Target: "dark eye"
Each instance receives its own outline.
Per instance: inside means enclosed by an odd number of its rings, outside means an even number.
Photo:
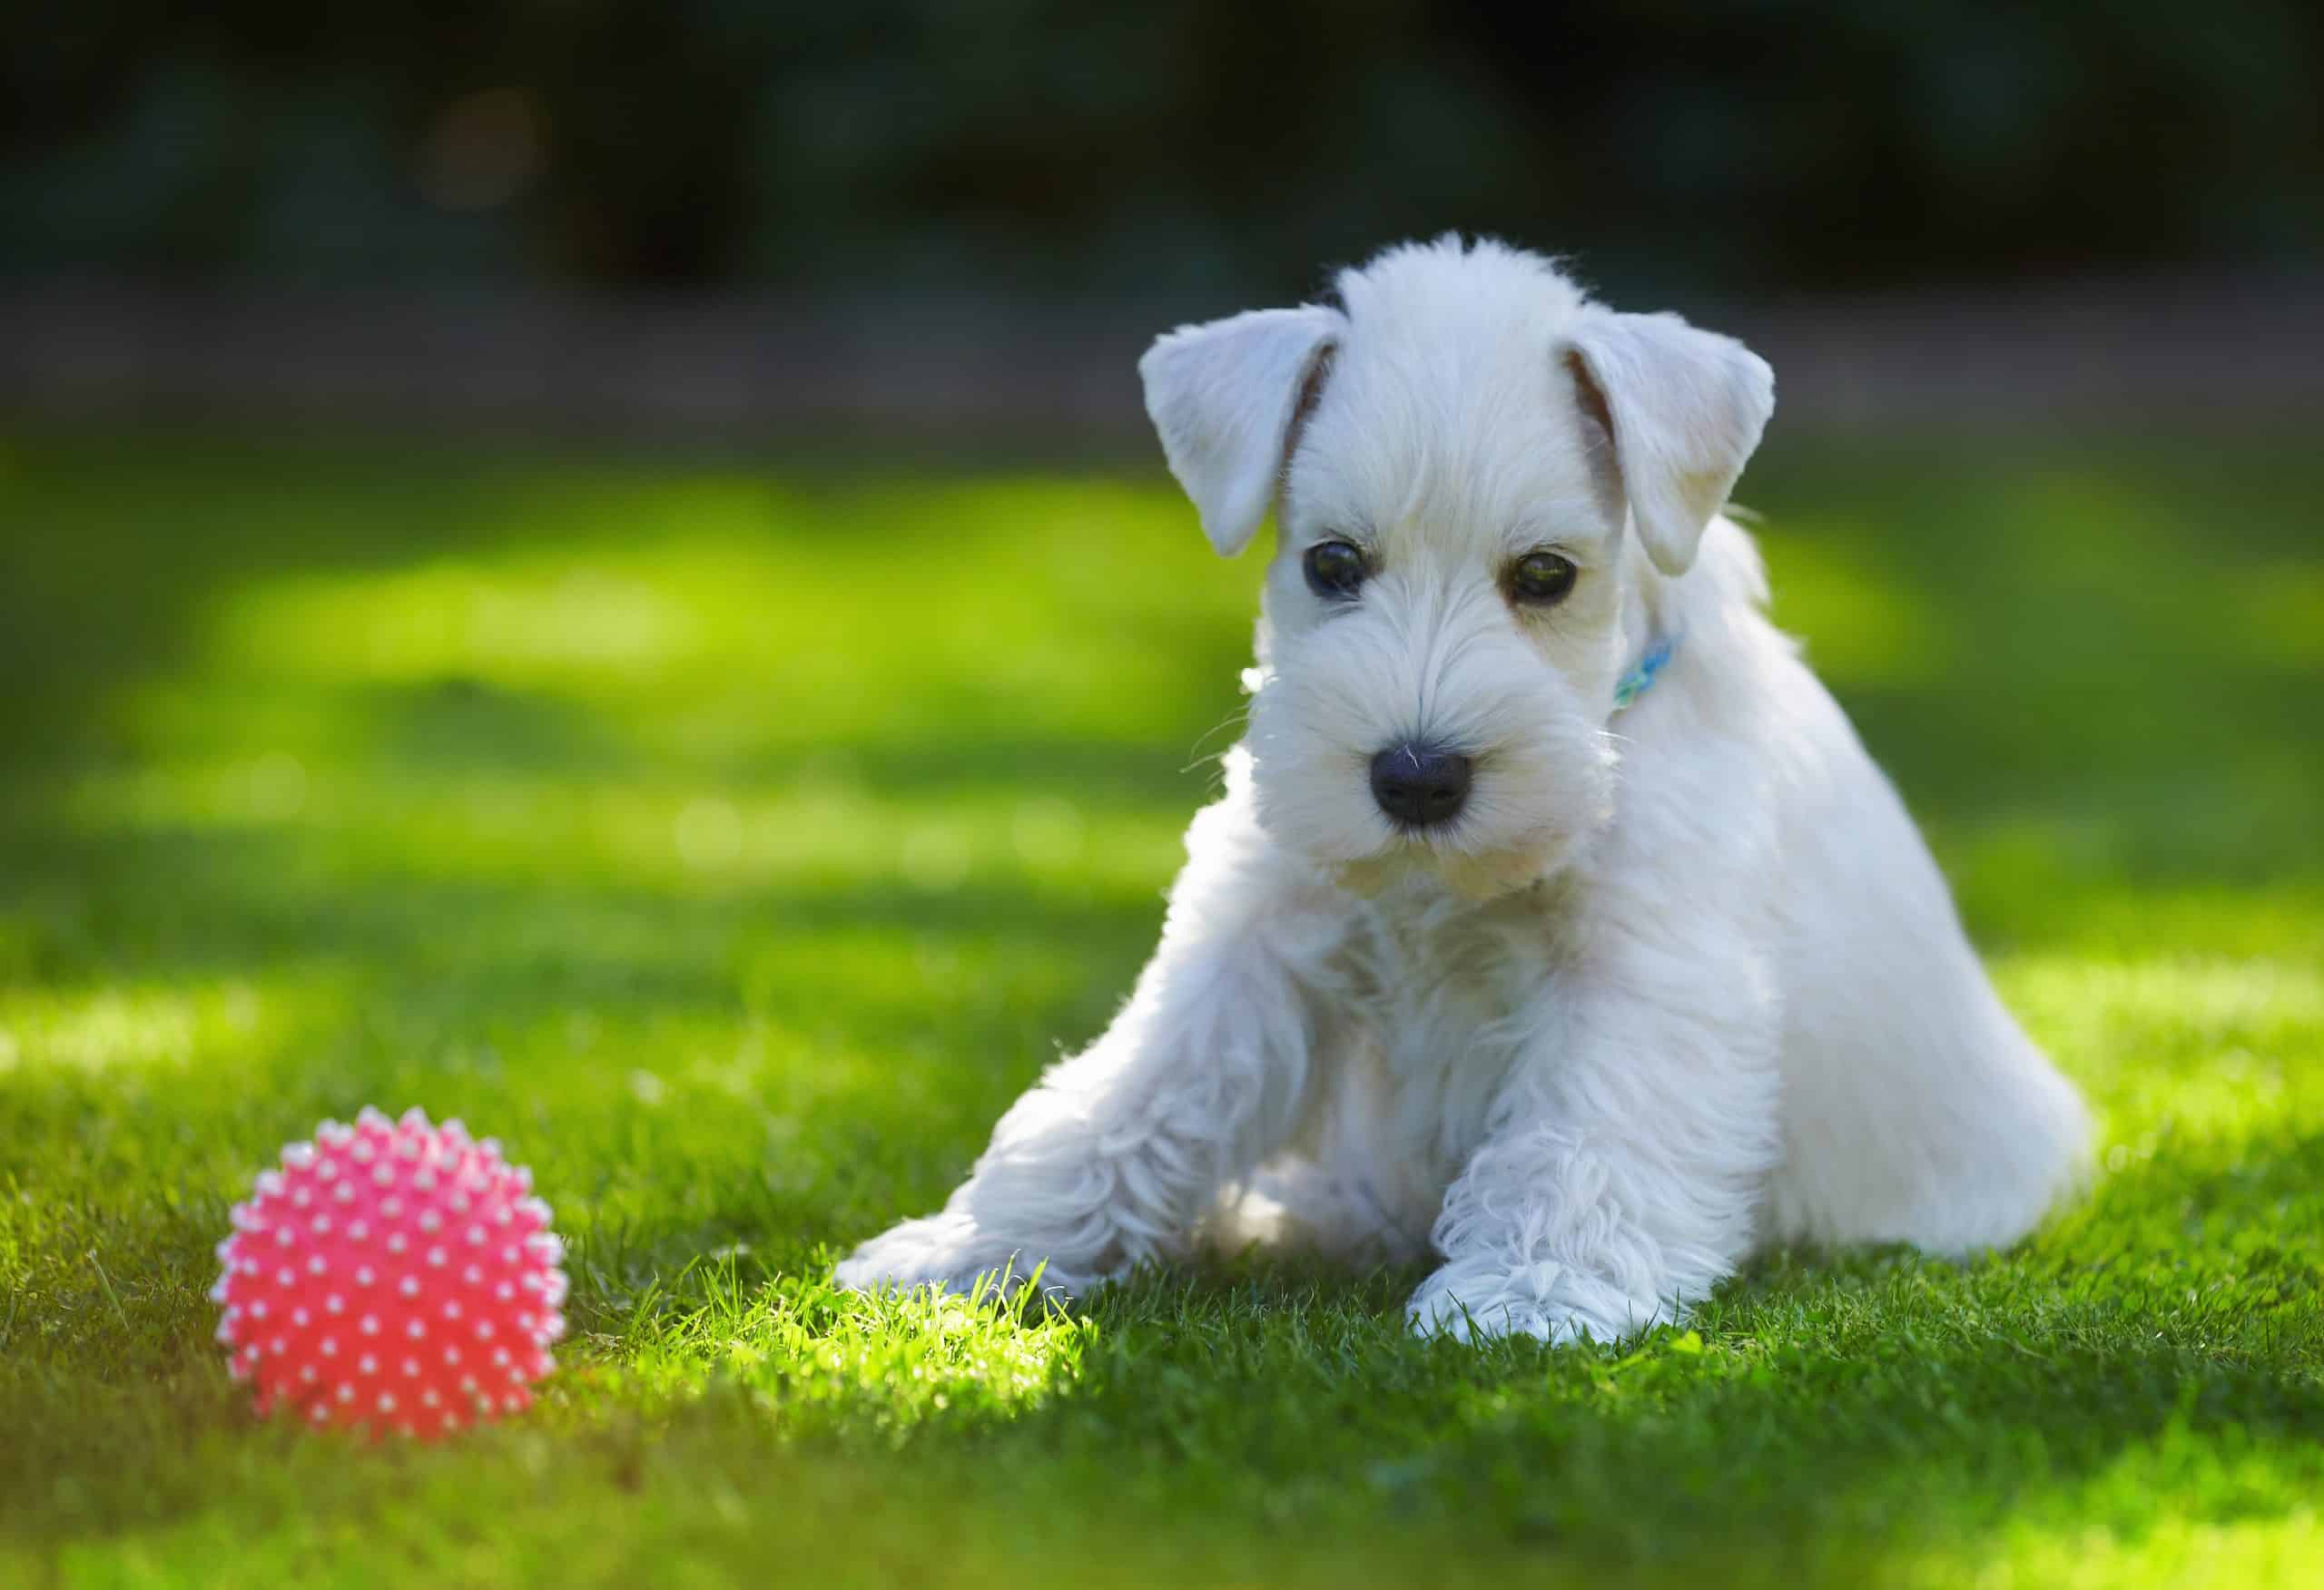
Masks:
[[[1305,554],[1304,566],[1307,584],[1320,596],[1334,599],[1353,599],[1367,574],[1364,554],[1354,545],[1344,540],[1329,540],[1312,545]]]
[[[1510,572],[1510,584],[1514,599],[1530,604],[1551,605],[1561,601],[1571,590],[1580,573],[1575,563],[1553,552],[1536,551],[1518,560]]]

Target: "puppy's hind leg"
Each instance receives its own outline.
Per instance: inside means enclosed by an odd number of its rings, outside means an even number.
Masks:
[[[1865,767],[1853,820],[1872,829],[1855,853],[1880,859],[1868,867],[1837,846],[1798,848],[1791,877],[1820,908],[1805,910],[1787,961],[1781,1164],[1769,1182],[1768,1235],[1772,1240],[1832,1245],[1902,1241],[1935,1253],[1956,1255],[2011,1244],[2031,1232],[2086,1173],[2090,1122],[2081,1098],[2002,1005],[1960,926],[1939,875],[1894,797]]]
[[[1965,949],[1946,998],[1918,991],[1927,1008],[1915,1013],[1906,996],[1848,1026],[1854,1036],[1810,1029],[1787,1043],[1782,1165],[1769,1183],[1769,1238],[1828,1245],[1903,1242],[1936,1255],[1959,1256],[2010,1245],[2031,1232],[2088,1174],[2091,1123],[2080,1096],[2002,1006]]]

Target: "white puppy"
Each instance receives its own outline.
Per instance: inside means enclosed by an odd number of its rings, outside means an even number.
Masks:
[[[1338,305],[1252,312],[1160,338],[1140,366],[1167,457],[1220,554],[1239,552],[1279,498],[1279,545],[1265,583],[1247,739],[1227,758],[1226,798],[1196,817],[1157,953],[1108,1031],[1020,1098],[944,1210],[866,1242],[836,1271],[842,1285],[967,1284],[1004,1266],[1074,1291],[1206,1241],[1298,1240],[1346,1254],[1435,1260],[1408,1309],[1415,1330],[1610,1340],[1681,1314],[1762,1243],[1905,1241],[1945,1254],[2012,1242],[2076,1182],[2087,1135],[2082,1103],[1997,1001],[1912,822],[1834,702],[1764,613],[1765,579],[1750,538],[1720,513],[1773,408],[1771,371],[1740,344],[1670,318],[1602,309],[1537,256],[1450,239],[1393,250],[1338,279]]]

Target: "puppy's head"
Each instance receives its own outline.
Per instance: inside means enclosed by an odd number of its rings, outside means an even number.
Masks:
[[[1772,412],[1772,373],[1741,345],[1667,316],[1619,315],[1590,303],[1544,260],[1495,244],[1446,240],[1396,249],[1337,280],[1338,306],[1256,311],[1161,337],[1140,363],[1147,405],[1169,463],[1222,555],[1241,551],[1279,498],[1279,546],[1267,577],[1248,745],[1261,822],[1273,836],[1359,884],[1412,862],[1433,866],[1463,893],[1486,897],[1554,871],[1611,812],[1612,742],[1606,731],[1620,676],[1649,638],[1645,586],[1685,573]]]

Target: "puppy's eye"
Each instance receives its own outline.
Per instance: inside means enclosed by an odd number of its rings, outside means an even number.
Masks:
[[[1580,573],[1575,563],[1554,552],[1536,551],[1518,560],[1510,570],[1511,593],[1517,601],[1537,605],[1553,605],[1571,593]]]
[[[1344,540],[1328,540],[1309,547],[1303,563],[1307,584],[1320,596],[1332,599],[1353,599],[1367,574],[1364,555],[1357,546]]]

